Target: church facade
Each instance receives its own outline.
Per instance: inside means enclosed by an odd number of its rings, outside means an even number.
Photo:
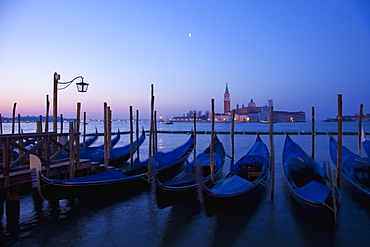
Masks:
[[[235,110],[235,122],[270,122],[270,109],[273,105],[273,101],[268,99],[268,103],[263,106],[257,106],[252,98],[246,107],[243,102],[240,108],[239,104],[237,104],[235,109],[231,110],[230,93],[228,87],[228,83],[226,86],[224,96],[224,113],[215,113],[215,121],[220,121],[227,122],[232,121],[232,111]],[[300,111],[298,112],[274,111],[274,122],[305,122],[305,112]]]

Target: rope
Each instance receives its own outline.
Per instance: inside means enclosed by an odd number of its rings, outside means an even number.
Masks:
[[[327,207],[329,209],[334,212],[336,212],[336,210],[332,207],[324,202],[323,205]]]
[[[222,182],[226,180],[226,178],[223,178],[219,180],[214,183],[215,184]]]
[[[230,159],[232,159],[232,157],[228,154],[225,152],[225,156]]]
[[[263,180],[260,180],[259,183],[264,186],[268,188],[273,189],[273,187],[271,186],[272,185],[267,182]]]

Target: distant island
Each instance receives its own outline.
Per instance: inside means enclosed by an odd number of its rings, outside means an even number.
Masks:
[[[353,115],[342,116],[342,121],[345,122],[354,122],[359,121],[359,117],[361,117],[357,114]],[[370,121],[370,114],[364,114],[362,118],[362,121],[366,122]],[[338,121],[338,117],[334,118],[329,118],[325,120],[322,121],[324,122],[336,122]]]

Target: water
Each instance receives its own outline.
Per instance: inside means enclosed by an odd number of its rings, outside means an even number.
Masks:
[[[10,228],[4,215],[1,220],[0,231],[0,245],[23,246],[221,246],[362,246],[368,245],[368,234],[370,230],[370,213],[369,206],[363,204],[343,186],[341,190],[342,203],[339,212],[337,230],[332,230],[327,226],[319,223],[295,208],[286,191],[281,161],[281,154],[285,135],[275,135],[274,139],[275,153],[275,188],[272,200],[271,189],[266,189],[263,194],[248,206],[240,207],[213,217],[206,217],[196,202],[190,201],[163,209],[158,209],[149,190],[138,190],[129,195],[108,196],[89,201],[83,200],[72,201],[62,200],[57,203],[44,201],[41,208],[35,206],[31,195],[21,195],[21,211],[19,223],[16,228]],[[185,134],[158,134],[158,143],[160,151],[169,151],[185,142],[189,136]],[[240,158],[252,145],[255,139],[255,135],[235,135],[235,159]],[[328,148],[329,136],[319,134],[316,138],[315,158],[320,161],[330,161]],[[311,131],[311,123],[275,123],[273,131]],[[255,131],[268,132],[269,124],[236,123],[235,131]],[[292,135],[292,139],[301,145],[307,153],[311,153],[311,135]],[[158,124],[158,130],[192,130],[192,123],[175,123],[172,125]],[[316,122],[316,131],[321,132],[337,131],[337,123]],[[202,151],[209,145],[210,135],[197,135],[197,153]],[[357,153],[357,136],[343,136],[343,144]],[[224,144],[227,153],[231,154],[230,135],[218,135]],[[113,123],[113,131],[129,131],[129,123]],[[343,124],[343,131],[357,132],[357,123],[347,122]],[[215,127],[216,131],[231,131],[230,123],[217,123]],[[87,132],[92,134],[97,126],[100,133],[103,129],[102,123],[89,123]],[[22,129],[26,132],[35,132],[35,124],[22,124]],[[208,123],[198,123],[196,129],[210,131],[212,126]],[[129,135],[122,135],[119,145],[126,145],[129,141]],[[146,140],[141,150],[142,157],[147,155],[148,143]],[[364,122],[365,131],[370,131],[370,122]],[[268,134],[261,137],[270,147]],[[143,123],[139,126],[149,130],[149,123]],[[3,127],[5,133],[11,129],[6,123]],[[229,172],[228,159],[223,172]],[[96,144],[102,143],[101,137]]]

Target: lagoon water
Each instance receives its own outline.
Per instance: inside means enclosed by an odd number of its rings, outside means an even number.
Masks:
[[[281,161],[281,154],[285,135],[274,135],[275,157],[275,190],[266,188],[262,195],[247,206],[242,206],[212,217],[207,217],[201,210],[196,201],[186,202],[163,209],[158,208],[150,191],[146,189],[134,191],[129,195],[118,195],[101,197],[94,200],[62,200],[56,203],[44,201],[41,207],[34,204],[31,194],[21,195],[21,209],[18,227],[9,227],[4,213],[0,223],[0,246],[107,246],[368,246],[368,238],[370,231],[370,206],[362,203],[344,186],[341,187],[341,205],[339,211],[337,228],[334,230],[306,215],[295,207],[286,191]],[[186,134],[158,134],[158,147],[160,151],[169,151],[185,142],[190,137]],[[238,159],[248,151],[255,139],[255,135],[235,134],[235,158]],[[320,162],[330,161],[328,145],[329,135],[316,135],[315,158]],[[278,123],[274,124],[274,131],[311,132],[311,123]],[[269,125],[257,123],[236,123],[235,131],[254,131],[269,132]],[[158,130],[169,130],[192,131],[193,123],[175,123],[172,125],[158,124]],[[307,153],[311,155],[311,135],[292,135],[292,139],[301,145]],[[337,132],[337,123],[316,122],[316,132]],[[342,144],[357,153],[357,135],[344,135]],[[197,135],[197,152],[202,152],[209,144],[211,135]],[[231,155],[230,135],[218,134],[219,138],[224,144],[227,153]],[[357,132],[358,127],[356,122],[345,122],[342,130],[346,132]],[[86,133],[93,133],[96,127],[103,133],[103,123],[88,123]],[[129,123],[114,123],[112,131],[129,131]],[[215,131],[231,131],[231,123],[216,123]],[[148,139],[139,150],[142,159],[146,158],[148,151]],[[197,123],[197,130],[211,131],[211,123]],[[35,132],[35,124],[22,124],[23,132]],[[129,135],[122,135],[118,146],[129,144]],[[224,173],[229,172],[229,159],[225,159]],[[270,148],[269,135],[262,135],[262,138]],[[370,131],[370,122],[364,122],[364,131]],[[10,125],[3,124],[4,133],[9,133]],[[140,128],[149,129],[149,123],[140,123]],[[96,144],[103,143],[101,137]],[[189,159],[193,159],[192,154]]]

